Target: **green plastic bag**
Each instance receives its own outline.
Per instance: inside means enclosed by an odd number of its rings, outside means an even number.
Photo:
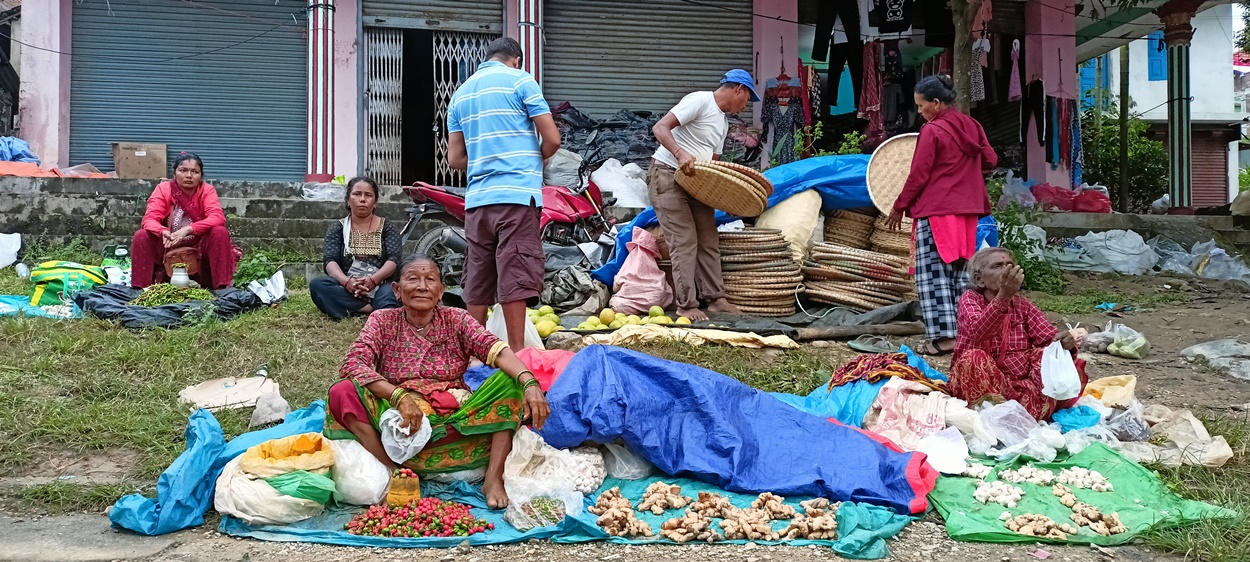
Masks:
[[[1052,492],[1052,487],[1026,483],[1013,484],[1026,492],[1016,508],[1008,509],[996,503],[980,504],[973,497],[978,479],[942,476],[928,497],[945,521],[948,535],[955,540],[1002,543],[1034,543],[1039,542],[1110,545],[1126,544],[1139,534],[1159,525],[1175,525],[1207,518],[1237,516],[1235,512],[1208,504],[1184,499],[1168,490],[1157,475],[1101,443],[1094,443],[1063,461],[1050,463],[1032,463],[1033,467],[1049,469],[1057,475],[1062,469],[1078,466],[1098,471],[1112,483],[1114,490],[1110,492],[1097,492],[1087,489],[1072,489],[1078,501],[1090,504],[1105,513],[1116,512],[1129,532],[1104,537],[1085,527],[1078,527],[1079,533],[1061,541],[1017,534],[1007,529],[999,517],[1006,510],[1013,516],[1025,514],[1045,515],[1058,523],[1071,523],[1071,509],[1062,505]],[[999,471],[1024,465],[1023,461],[998,464],[985,481],[996,481]]]
[[[334,483],[330,477],[301,470],[297,470],[273,477],[264,480],[284,495],[313,501],[322,504],[328,503],[336,490]]]

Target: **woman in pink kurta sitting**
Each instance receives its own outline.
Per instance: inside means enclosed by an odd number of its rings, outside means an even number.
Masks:
[[[1047,319],[1038,307],[1019,293],[1024,280],[1023,270],[1015,264],[1010,252],[1002,248],[987,248],[975,253],[970,265],[972,287],[963,294],[958,304],[958,326],[950,377],[947,387],[949,393],[972,404],[984,399],[1017,401],[1037,420],[1048,420],[1055,411],[1071,406],[1077,399],[1060,402],[1042,394],[1041,361],[1044,349],[1057,340],[1073,354],[1083,388],[1087,381],[1083,360],[1075,358],[1075,339],[1066,331],[1060,332]]]
[[[174,179],[160,183],[149,198],[141,229],[134,236],[130,250],[132,262],[131,270],[132,286],[142,288],[168,281],[166,259],[185,260],[185,256],[198,254],[198,273],[192,276],[202,287],[215,290],[232,286],[236,263],[236,255],[230,236],[226,228],[226,219],[214,187],[203,181],[203,165],[201,159],[193,153],[183,152],[174,161]],[[186,250],[172,255],[173,250]]]

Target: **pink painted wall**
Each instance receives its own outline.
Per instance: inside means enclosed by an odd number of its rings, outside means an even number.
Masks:
[[[339,0],[335,3],[333,53],[335,83],[334,88],[333,128],[334,158],[332,174],[350,177],[364,172],[361,157],[362,145],[360,141],[361,125],[359,121],[359,113],[363,103],[364,87],[359,82],[358,68],[364,63],[360,59],[362,38],[358,37],[359,17],[358,0]]]
[[[519,27],[520,15],[520,4],[519,0],[504,0],[505,8],[504,26],[502,32],[502,36],[520,39]]]
[[[790,23],[798,20],[798,0],[754,0],[754,67],[749,69],[756,82],[756,90],[762,95],[764,82],[779,75],[783,61],[787,72],[791,76],[796,76],[800,47],[798,43],[798,24]],[[754,123],[759,125],[762,103],[755,103],[753,107]],[[781,18],[788,21],[780,21],[771,18]],[[784,62],[782,52],[784,46]]]
[[[1066,99],[1077,99],[1079,92],[1075,40],[1076,24],[1074,0],[1028,0],[1025,9],[1026,34],[1025,41],[1025,57],[1022,84],[1026,85],[1036,79],[1043,79],[1047,95]],[[1045,148],[1036,142],[1036,121],[1031,119],[1026,138],[1028,172],[1030,178],[1062,187],[1071,187],[1070,171],[1063,165],[1054,170],[1045,160]]]
[[[35,48],[23,48],[21,55],[22,80],[19,95],[19,136],[31,144],[33,151],[42,159],[44,167],[64,167],[69,165],[70,73],[70,18],[73,0],[42,0],[24,3],[21,41]],[[64,54],[50,52],[40,49],[50,49]]]

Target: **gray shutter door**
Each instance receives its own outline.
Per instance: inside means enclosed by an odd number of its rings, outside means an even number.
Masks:
[[[391,27],[486,33],[501,33],[503,26],[504,0],[363,0],[364,26]]]
[[[679,0],[548,0],[544,7],[544,49],[543,88],[546,99],[552,104],[567,101],[585,114],[602,118],[624,109],[665,113],[690,92],[715,89],[724,73],[734,67],[752,71],[753,31],[752,0],[700,0],[696,3]]]
[[[72,4],[72,25],[70,158],[74,164],[89,162],[104,171],[113,170],[112,142],[166,143],[170,161],[181,151],[192,151],[204,158],[207,178],[249,180],[302,181],[305,175],[307,134],[306,91],[307,65],[304,2],[293,0],[201,0],[195,3],[176,0],[94,0]]]

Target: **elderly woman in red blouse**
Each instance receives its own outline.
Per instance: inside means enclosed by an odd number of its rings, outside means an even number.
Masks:
[[[505,344],[485,329],[465,311],[440,305],[444,290],[439,266],[426,255],[407,257],[399,267],[399,277],[392,287],[403,308],[373,311],[339,370],[344,380],[330,388],[324,434],[331,439],[356,439],[386,466],[396,468],[383,447],[378,430],[382,414],[389,409],[398,409],[406,427],[415,431],[428,416],[433,432],[425,448],[401,465],[420,474],[445,474],[486,467],[483,491],[491,508],[504,508],[509,502],[503,486],[503,462],[510,451],[512,435],[524,418],[531,418],[535,429],[541,429],[550,411],[537,379]],[[470,395],[463,376],[473,358],[499,370]]]
[[[141,229],[134,236],[130,250],[132,262],[131,271],[132,287],[141,288],[168,281],[166,263],[198,261],[198,273],[192,276],[202,287],[215,290],[232,286],[237,257],[226,226],[226,219],[214,187],[203,181],[203,161],[194,153],[182,152],[174,163],[174,179],[160,183],[149,198]]]
[[[958,331],[947,390],[953,396],[972,404],[983,399],[1016,400],[1037,420],[1048,420],[1055,411],[1071,406],[1077,399],[1060,402],[1042,394],[1041,363],[1043,350],[1056,340],[1075,355],[1076,340],[1066,331],[1060,332],[1046,318],[1039,308],[1019,293],[1024,279],[1023,270],[1015,264],[1010,252],[1002,248],[987,248],[976,253],[970,264],[972,286],[960,299],[958,313]],[[1083,388],[1087,382],[1083,360],[1075,359]]]

